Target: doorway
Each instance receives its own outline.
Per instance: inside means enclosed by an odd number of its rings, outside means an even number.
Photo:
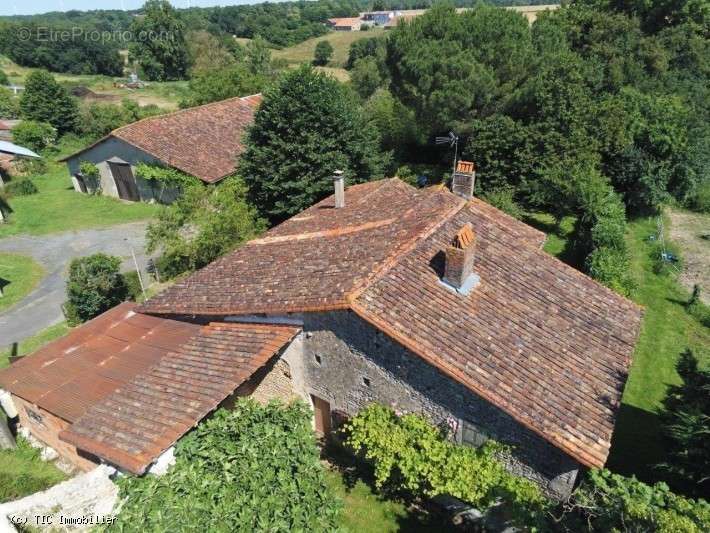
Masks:
[[[311,399],[313,404],[316,433],[320,436],[324,436],[330,433],[331,429],[331,415],[330,404],[326,401],[311,394]]]
[[[139,195],[133,174],[130,165],[126,163],[109,162],[108,164],[116,184],[119,198],[126,200],[135,201],[139,201]]]

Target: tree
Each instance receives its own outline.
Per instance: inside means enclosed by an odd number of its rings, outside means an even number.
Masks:
[[[57,132],[55,128],[50,124],[43,122],[38,122],[30,120],[24,120],[14,127],[12,131],[13,141],[20,146],[26,147],[36,152],[42,151],[56,142]]]
[[[332,192],[332,175],[335,170],[344,170],[349,183],[358,183],[382,177],[387,158],[381,151],[377,129],[366,120],[353,95],[337,80],[306,65],[286,74],[278,84],[267,90],[245,142],[246,148],[241,157],[238,169],[249,189],[249,197],[263,215],[275,222],[299,212]]]
[[[138,62],[148,80],[163,81],[183,79],[186,75],[189,65],[188,51],[185,39],[185,26],[180,20],[175,10],[167,0],[147,0],[143,7],[143,16],[135,18],[131,26],[131,30],[134,36],[134,40],[129,47],[129,55],[130,59]]]
[[[164,476],[123,476],[119,482],[122,506],[115,525],[117,530],[156,531],[258,531],[281,532],[298,531],[318,533],[337,531],[340,503],[328,488],[312,427],[312,413],[302,402],[292,402],[288,406],[275,402],[263,406],[248,398],[242,398],[230,409],[220,409],[177,443],[174,464]]]
[[[364,99],[368,98],[383,84],[383,80],[381,76],[375,59],[370,57],[356,60],[354,67],[350,72],[351,83],[355,91]]]
[[[682,379],[682,384],[669,386],[664,403],[664,410],[661,415],[663,430],[668,447],[669,460],[661,466],[677,476],[685,483],[687,492],[699,497],[707,495],[710,488],[710,371],[699,369],[697,359],[691,350],[684,350],[675,368]]]
[[[68,299],[65,305],[66,314],[69,321],[74,324],[89,320],[108,310],[126,299],[128,295],[128,289],[123,276],[120,271],[121,258],[99,253],[89,256],[73,259],[69,267],[69,277],[67,283],[67,293]]]
[[[75,99],[70,95],[66,89],[59,85],[51,74],[45,71],[37,70],[29,74],[25,81],[25,88],[20,99],[20,114],[23,119],[49,123],[61,134],[75,130],[78,113],[78,107]]]
[[[120,105],[97,103],[90,104],[81,110],[78,122],[78,129],[80,133],[94,140],[101,138],[111,132],[111,131],[124,125],[154,115],[159,114],[163,111],[156,106],[140,106],[135,102],[125,98]]]
[[[162,254],[158,265],[164,275],[172,277],[181,273],[202,268],[220,256],[264,230],[264,222],[258,219],[255,209],[245,201],[245,188],[241,180],[235,177],[229,177],[216,186],[204,186],[201,182],[183,186],[182,195],[172,204],[163,208],[158,215],[157,219],[148,226],[146,238],[148,253],[160,250]]]
[[[0,118],[15,119],[19,114],[19,101],[10,90],[0,86]]]
[[[0,85],[9,85],[10,83],[9,79],[6,74],[3,70],[0,70]]]
[[[190,80],[188,94],[180,103],[180,107],[190,107],[239,96],[244,96],[261,92],[268,80],[266,76],[259,74],[254,74],[244,63],[220,70],[210,70],[199,75]]]
[[[313,62],[315,65],[324,66],[329,62],[333,55],[334,50],[332,46],[329,41],[325,40],[317,43],[314,53],[314,58]]]
[[[189,71],[191,79],[200,74],[201,75],[213,70],[219,70],[232,67],[236,62],[235,55],[215,36],[203,30],[190,32],[187,38],[187,42],[190,65]],[[233,43],[238,47],[238,43]]]
[[[250,72],[254,75],[267,75],[271,73],[271,52],[266,41],[261,36],[257,35],[247,44],[246,51],[246,62]]]

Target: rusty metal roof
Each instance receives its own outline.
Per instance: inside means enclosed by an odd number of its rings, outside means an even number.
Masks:
[[[134,311],[135,303],[125,302],[71,331],[67,336],[51,342],[30,356],[21,359],[7,368],[0,371],[0,386],[18,396],[69,422],[75,421],[91,406],[102,400],[116,389],[157,362],[170,351],[176,349],[201,330],[198,325],[140,314]]]

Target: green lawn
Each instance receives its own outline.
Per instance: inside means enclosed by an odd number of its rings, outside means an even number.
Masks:
[[[632,221],[628,223],[627,242],[630,250],[632,274],[639,287],[631,298],[644,307],[644,317],[616,425],[611,452],[607,465],[611,470],[628,475],[634,475],[645,481],[657,481],[666,477],[654,465],[665,460],[657,414],[668,385],[680,382],[674,366],[684,348],[692,348],[704,365],[710,365],[710,330],[686,312],[684,305],[690,294],[672,277],[653,274],[649,236],[657,233],[657,218],[651,217]],[[546,251],[573,265],[579,264],[579,259],[571,256],[568,244],[574,221],[566,218],[558,229],[549,215],[533,213],[526,221],[547,232]]]
[[[68,477],[52,464],[42,461],[38,450],[34,449],[21,437],[17,442],[17,448],[13,450],[0,450],[0,503],[11,501],[48,488],[66,479]]]
[[[290,47],[279,50],[272,51],[273,58],[283,59],[292,64],[312,61],[314,57],[315,48],[318,42],[323,41],[328,41],[333,47],[334,51],[333,56],[328,65],[330,67],[343,67],[347,59],[349,51],[350,45],[354,42],[360,39],[376,36],[385,36],[385,30],[379,29],[374,30],[351,32],[341,32],[335,31],[319,37],[312,38]]]
[[[53,340],[63,336],[68,333],[69,328],[65,322],[61,322],[43,330],[31,337],[25,339],[19,343],[17,355],[26,355],[31,353]],[[4,346],[0,346],[0,369],[5,367],[10,363],[8,358],[11,354],[11,349]]]
[[[77,192],[72,188],[70,178],[65,164],[51,161],[47,172],[31,178],[39,190],[37,194],[10,198],[8,203],[12,211],[7,222],[0,225],[0,238],[20,234],[29,234],[36,235],[73,230],[107,226],[151,218],[160,207],[141,202],[130,203],[109,197],[85,195]],[[76,143],[72,146],[64,146],[61,153],[66,154],[71,153],[72,149],[81,147],[84,143]],[[61,156],[54,156],[55,161]]]
[[[38,284],[44,274],[44,269],[30,257],[24,255],[0,253],[0,289],[4,295],[0,299],[0,312],[8,309],[18,302],[33,290]]]

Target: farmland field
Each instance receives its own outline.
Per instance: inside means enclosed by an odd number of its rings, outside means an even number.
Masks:
[[[271,55],[275,58],[285,59],[289,64],[297,64],[305,61],[308,62],[313,59],[315,48],[318,42],[323,41],[328,41],[333,46],[334,52],[333,57],[327,66],[343,68],[347,59],[350,45],[357,40],[365,38],[385,35],[385,30],[381,29],[376,30],[345,32],[332,32],[325,35],[307,40],[291,47],[273,51]]]

